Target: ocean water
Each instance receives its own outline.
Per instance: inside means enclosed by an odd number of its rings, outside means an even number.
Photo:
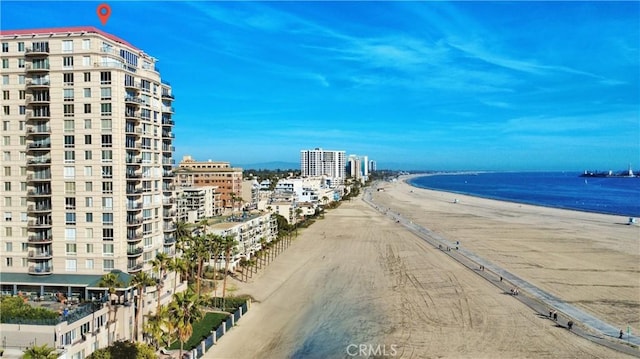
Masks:
[[[466,174],[441,174],[417,177],[408,181],[411,185],[422,188],[441,190],[487,198],[559,208],[636,217],[640,217],[640,178],[587,178],[579,177],[580,173],[572,172],[537,172],[533,173],[488,173]]]

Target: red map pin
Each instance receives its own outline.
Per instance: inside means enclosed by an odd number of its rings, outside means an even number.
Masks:
[[[106,25],[107,22],[111,14],[111,9],[109,5],[105,3],[101,4],[97,7],[97,14],[103,26]]]

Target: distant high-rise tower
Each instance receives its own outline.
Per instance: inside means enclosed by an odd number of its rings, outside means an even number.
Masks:
[[[376,171],[376,161],[372,160],[371,160],[369,162],[369,168],[370,172],[372,172]]]
[[[313,150],[301,150],[300,160],[301,166],[301,176],[325,176],[333,180],[336,184],[340,184],[344,183],[346,167],[345,159],[346,153],[345,151],[338,151],[324,150],[320,148],[317,148]]]
[[[1,31],[3,96],[2,105],[2,182],[0,234],[0,272],[39,275],[75,274],[98,276],[115,269],[130,273],[152,270],[150,262],[159,252],[175,255],[175,200],[172,171],[174,147],[172,93],[170,85],[162,80],[155,59],[122,39],[92,27],[75,27],[8,31]]]

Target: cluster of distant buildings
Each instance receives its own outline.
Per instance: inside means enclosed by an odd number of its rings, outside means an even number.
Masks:
[[[135,308],[133,297],[141,294],[131,287],[124,288],[122,302],[130,303],[118,311],[116,324],[108,328],[107,307],[89,309],[85,304],[106,298],[106,289],[98,285],[103,274],[114,272],[126,283],[136,273],[145,272],[158,277],[151,263],[160,252],[172,258],[178,256],[176,227],[177,222],[198,223],[206,219],[209,233],[234,236],[239,241],[231,268],[243,258],[250,259],[261,247],[261,242],[274,240],[278,231],[274,213],[281,214],[291,225],[322,210],[323,206],[338,200],[348,192],[348,177],[364,182],[377,165],[366,156],[346,155],[345,151],[303,150],[300,154],[301,175],[278,179],[275,185],[263,179],[243,177],[243,169],[231,167],[230,162],[198,161],[187,155],[175,166],[174,97],[170,84],[161,77],[154,58],[122,39],[92,27],[1,31],[2,95],[0,178],[0,288],[2,295],[23,296],[26,301],[58,308],[60,294],[67,298],[65,315],[52,322],[38,325],[1,323],[4,344],[23,348],[32,344],[48,344],[60,350],[66,358],[81,359],[117,339],[133,339],[132,321],[137,311],[152,312],[156,299],[166,304],[173,294],[148,288],[143,308]],[[174,275],[165,277],[164,288],[174,288]],[[184,289],[184,283],[175,283],[178,291]]]

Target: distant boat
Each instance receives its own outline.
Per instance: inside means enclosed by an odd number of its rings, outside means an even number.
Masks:
[[[585,170],[583,174],[580,175],[580,177],[586,177],[609,178],[633,178],[635,177],[640,178],[640,175],[635,175],[632,169],[630,164],[627,171],[620,171],[615,173],[611,170],[605,172],[593,171],[593,172]],[[586,184],[586,179],[585,182]]]

